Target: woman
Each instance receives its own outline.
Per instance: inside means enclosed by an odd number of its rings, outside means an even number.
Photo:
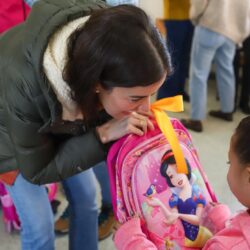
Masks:
[[[13,198],[22,226],[22,248],[26,250],[47,249],[54,249],[53,217],[44,187],[33,185],[62,181],[70,207],[70,216],[69,249],[97,249],[97,207],[95,201],[95,184],[91,167],[105,159],[108,148],[112,142],[129,133],[140,135],[153,128],[149,113],[150,98],[161,86],[171,69],[169,55],[157,31],[145,13],[137,7],[124,5],[106,9],[102,1],[79,0],[72,2],[65,0],[58,1],[54,0],[46,1],[41,0],[34,5],[28,19],[25,23],[6,33],[0,40],[0,81],[1,85],[0,110],[0,159],[1,179],[10,184],[7,188]]]

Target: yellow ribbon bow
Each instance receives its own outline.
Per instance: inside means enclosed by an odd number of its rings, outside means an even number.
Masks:
[[[188,170],[186,162],[181,148],[178,139],[171,122],[168,116],[165,111],[178,112],[180,112],[184,110],[182,97],[183,96],[179,95],[177,96],[161,99],[151,104],[151,109],[154,114],[157,123],[160,129],[167,139],[170,145],[175,157],[177,168],[178,173],[183,173],[187,174]]]

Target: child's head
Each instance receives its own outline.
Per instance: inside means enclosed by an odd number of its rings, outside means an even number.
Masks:
[[[162,176],[166,178],[166,181],[169,187],[182,187],[184,184],[185,178],[182,177],[186,176],[186,179],[189,180],[191,179],[191,169],[189,164],[187,160],[186,161],[188,169],[188,174],[186,174],[178,173],[177,170],[176,162],[172,150],[168,150],[163,156],[162,158],[160,171]]]
[[[230,165],[227,177],[230,188],[233,193],[239,201],[246,207],[250,208],[250,115],[241,121],[235,131],[231,139],[229,153],[229,157]]]

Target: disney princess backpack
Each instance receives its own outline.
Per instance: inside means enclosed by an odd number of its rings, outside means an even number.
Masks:
[[[160,100],[151,106],[156,118],[155,129],[147,132],[144,136],[129,135],[122,138],[112,145],[108,155],[108,167],[110,179],[113,208],[117,219],[121,224],[135,216],[139,216],[143,225],[142,230],[146,235],[160,250],[173,249],[201,249],[212,234],[208,229],[199,223],[202,211],[209,202],[217,200],[209,184],[206,176],[202,168],[195,148],[192,142],[191,136],[178,119],[169,119],[162,108],[171,111],[178,111],[182,109],[178,104],[181,101],[177,97]],[[174,217],[178,214],[178,220]]]

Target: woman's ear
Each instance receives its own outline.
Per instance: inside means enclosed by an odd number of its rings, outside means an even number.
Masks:
[[[96,94],[100,93],[100,90],[101,86],[98,82],[95,87],[95,93],[98,93]]]

